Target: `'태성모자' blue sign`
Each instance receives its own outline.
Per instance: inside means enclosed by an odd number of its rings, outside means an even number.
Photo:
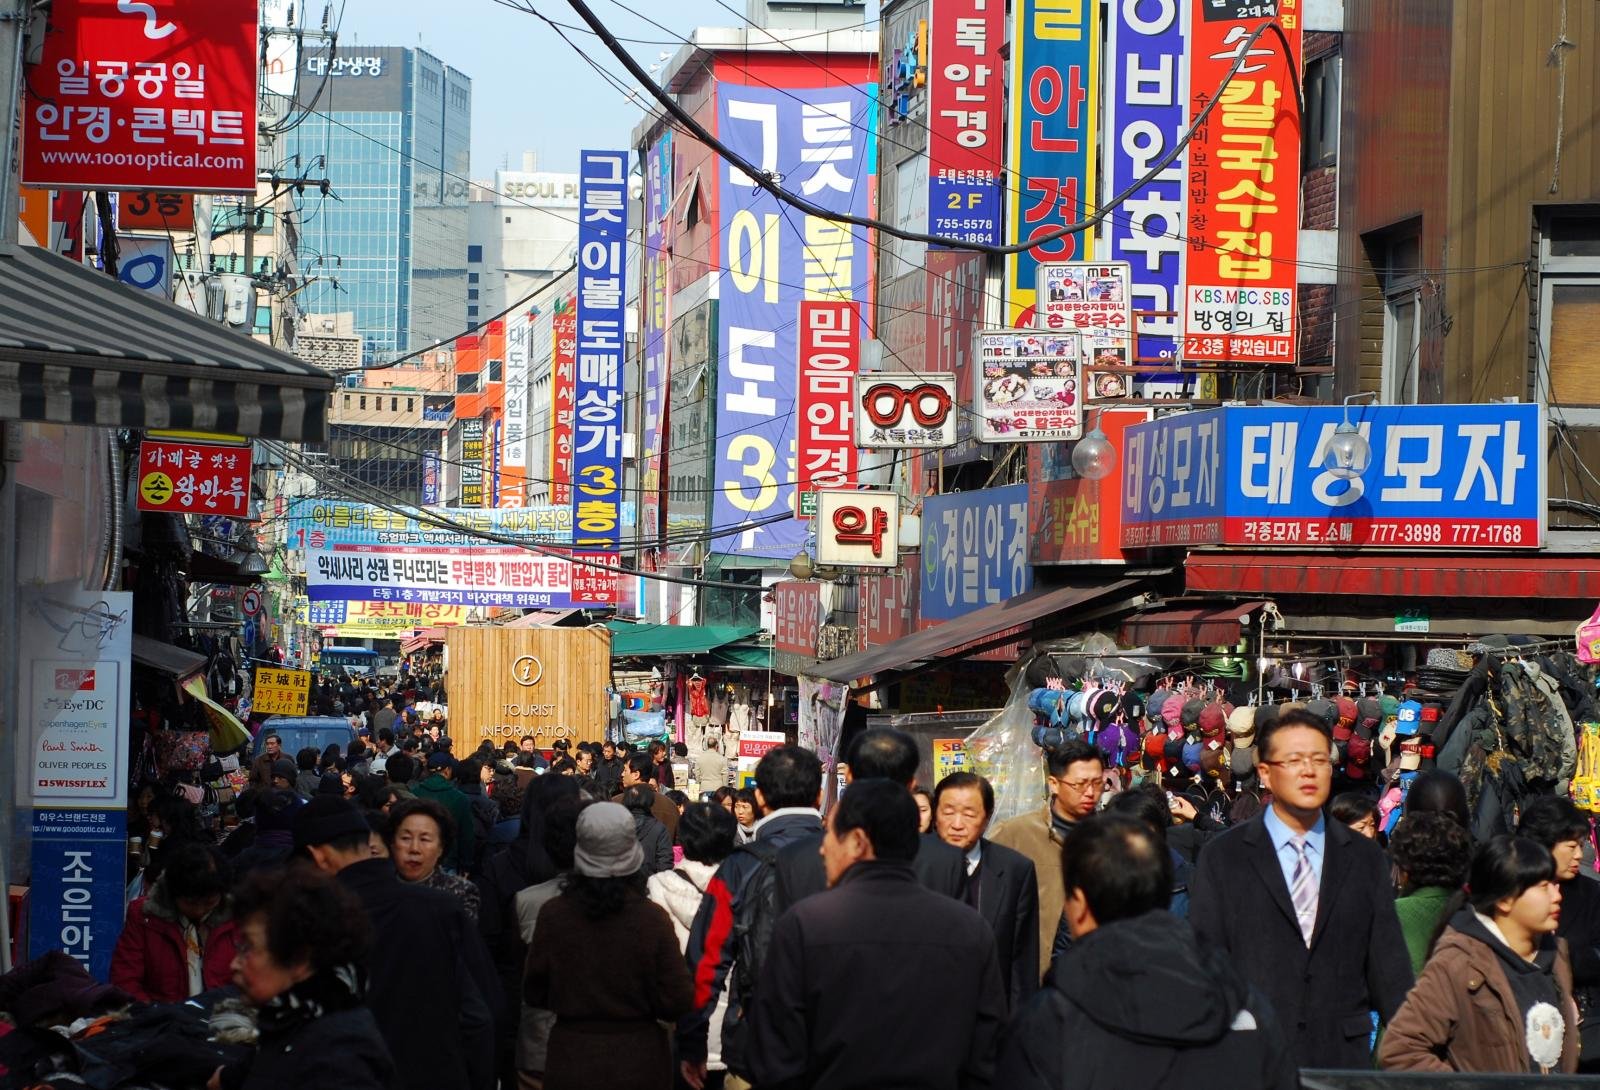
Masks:
[[[1018,595],[1032,587],[1032,569],[1029,562],[1028,485],[1018,484],[997,488],[927,497],[923,505],[920,614],[922,620],[949,620]]]

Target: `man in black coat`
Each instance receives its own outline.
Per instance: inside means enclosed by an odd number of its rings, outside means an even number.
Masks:
[[[994,1084],[1007,1090],[1125,1090],[1220,1090],[1246,1086],[1258,1090],[1295,1090],[1299,1078],[1288,1045],[1263,995],[1240,978],[1224,954],[1199,941],[1188,924],[1166,911],[1173,882],[1171,854],[1162,837],[1139,818],[1104,812],[1084,820],[1066,837],[1063,848],[1064,917],[1074,941],[1057,966],[1051,983],[1012,1021]]]
[[[342,798],[319,797],[300,809],[294,823],[296,849],[305,852],[319,869],[334,876],[362,902],[375,934],[415,936],[420,940],[405,947],[379,946],[369,960],[370,984],[367,1001],[395,1063],[395,1090],[488,1090],[494,1085],[495,1023],[500,1007],[499,984],[488,954],[460,899],[437,890],[400,881],[390,860],[371,856],[368,826],[360,811]]]
[[[1033,862],[1019,852],[988,841],[983,836],[994,814],[994,790],[987,779],[969,772],[955,772],[938,783],[933,796],[934,825],[937,836],[963,853],[967,871],[966,902],[978,911],[993,929],[1010,1011],[1017,1012],[1038,989],[1039,930],[1037,878]]]
[[[1190,891],[1189,919],[1203,942],[1226,953],[1246,981],[1266,994],[1289,1039],[1299,1067],[1370,1068],[1371,1010],[1387,1022],[1393,1018],[1414,981],[1397,915],[1389,863],[1376,845],[1322,814],[1332,782],[1331,733],[1322,719],[1295,711],[1260,729],[1258,773],[1274,799],[1262,815],[1221,834],[1203,851]]]
[[[754,1084],[764,1090],[875,1090],[887,1086],[914,1086],[928,1090],[958,1090],[990,1086],[996,1043],[1007,1012],[993,934],[981,917],[966,904],[921,888],[910,865],[918,850],[918,810],[908,791],[895,782],[857,779],[834,809],[821,849],[830,890],[798,903],[777,921],[754,996],[750,1057]]]

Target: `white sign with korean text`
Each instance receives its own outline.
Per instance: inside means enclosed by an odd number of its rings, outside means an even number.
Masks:
[[[818,563],[825,566],[894,568],[898,563],[899,499],[898,493],[858,490],[828,490],[818,492],[817,539]]]

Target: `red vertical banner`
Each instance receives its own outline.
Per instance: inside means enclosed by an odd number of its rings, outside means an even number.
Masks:
[[[860,323],[857,303],[832,300],[806,300],[799,303],[799,354],[797,475],[798,517],[811,517],[816,490],[853,487],[858,463],[853,431],[854,382],[860,366]]]
[[[552,321],[553,350],[552,359],[552,415],[550,465],[550,504],[558,506],[571,504],[572,497],[573,443],[573,421],[575,408],[576,326],[576,307],[574,298],[570,295],[558,302]]]
[[[928,65],[929,231],[938,236],[994,245],[1001,242],[1004,144],[1005,6],[1004,0],[931,0],[929,11],[930,56]]]
[[[1189,148],[1187,291],[1183,358],[1193,361],[1231,361],[1289,364],[1295,362],[1296,281],[1302,132],[1294,89],[1301,69],[1301,0],[1279,0],[1276,20],[1290,43],[1289,59],[1277,34],[1270,31],[1258,38],[1203,125],[1198,126]],[[1263,5],[1218,4],[1213,0],[1192,0],[1190,122],[1208,105],[1251,33],[1272,19],[1233,17]]]

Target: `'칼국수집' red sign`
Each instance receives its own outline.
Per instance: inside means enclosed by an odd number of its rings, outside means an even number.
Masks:
[[[24,185],[60,189],[145,190],[254,193],[256,186],[257,136],[257,0],[163,0],[158,4],[128,0],[53,0],[39,64],[29,67],[22,131],[21,177]]]
[[[142,511],[203,514],[242,519],[249,517],[249,490],[252,471],[252,452],[250,447],[174,441],[145,441],[141,443],[137,475],[139,490],[137,508]]]

